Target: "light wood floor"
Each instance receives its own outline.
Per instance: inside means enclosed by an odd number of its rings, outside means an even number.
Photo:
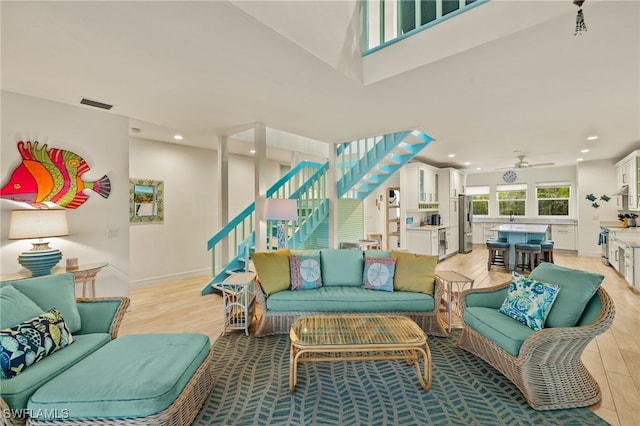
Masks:
[[[583,361],[600,385],[602,392],[602,401],[590,408],[598,415],[614,426],[640,425],[640,293],[632,290],[616,271],[603,265],[599,258],[579,256],[572,254],[555,252],[555,263],[568,267],[596,272],[605,275],[604,287],[614,300],[616,315],[612,328],[592,341],[583,354]],[[131,308],[125,317],[119,334],[187,332],[199,332],[209,335],[213,343],[223,330],[222,313],[222,298],[218,295],[200,296],[200,290],[210,278],[200,277],[140,287],[131,288]],[[475,246],[471,253],[455,255],[438,264],[437,270],[454,270],[473,278],[477,287],[485,287],[502,283],[510,279],[510,273],[498,269],[486,270],[487,253],[485,247]]]

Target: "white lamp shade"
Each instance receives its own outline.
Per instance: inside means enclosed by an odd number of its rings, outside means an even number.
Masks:
[[[265,201],[265,205],[264,218],[267,220],[298,220],[297,200],[295,199],[267,198]]]
[[[34,209],[30,210],[15,210],[11,212],[11,217],[9,233],[9,239],[13,240],[22,239],[29,239],[65,236],[69,235],[67,221],[66,210],[60,209]]]

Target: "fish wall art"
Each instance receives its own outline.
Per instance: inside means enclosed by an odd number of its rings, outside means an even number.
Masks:
[[[86,188],[93,191],[108,199],[111,189],[110,179],[105,175],[96,181],[86,181],[81,178],[90,168],[84,159],[71,151],[55,148],[47,149],[47,143],[39,149],[39,142],[21,141],[17,145],[18,151],[23,161],[13,170],[8,183],[0,189],[0,198],[27,203],[35,207],[46,208],[45,202],[51,202],[68,209],[74,209],[82,205],[90,197],[83,192]]]

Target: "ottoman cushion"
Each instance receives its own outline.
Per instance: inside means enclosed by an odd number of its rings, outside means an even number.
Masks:
[[[29,400],[28,409],[43,416],[64,414],[68,419],[83,418],[113,418],[144,417],[156,414],[168,408],[178,397],[195,372],[209,353],[210,345],[208,336],[200,334],[182,333],[178,334],[163,334],[129,335],[118,338],[41,387]],[[56,417],[38,417],[37,420],[48,420]]]
[[[96,334],[74,335],[74,343],[52,354],[41,361],[32,365],[22,373],[10,379],[0,379],[0,386],[2,397],[12,409],[19,410],[27,408],[28,399],[37,389],[47,382],[54,376],[72,367],[80,361],[108,343],[111,339],[108,333],[94,333]]]

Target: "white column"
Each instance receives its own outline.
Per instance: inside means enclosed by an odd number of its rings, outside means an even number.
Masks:
[[[266,222],[263,218],[266,195],[266,185],[265,166],[267,158],[266,151],[266,127],[264,123],[256,123],[254,126],[254,132],[255,154],[254,159],[255,181],[254,186],[255,192],[254,196],[255,202],[255,220],[256,242],[255,247],[256,251],[266,251],[267,246],[266,237]]]
[[[328,244],[329,248],[338,248],[338,210],[337,187],[338,171],[336,166],[337,164],[336,144],[332,144],[330,147],[329,160],[329,170],[327,171],[326,186],[327,184],[326,191],[330,206],[329,212],[328,233]]]
[[[218,138],[217,173],[218,184],[219,188],[218,203],[218,212],[219,224],[218,229],[224,227],[229,222],[229,212],[228,203],[229,199],[228,146],[228,136],[224,135]],[[230,259],[229,254],[229,237],[226,235],[220,245],[220,267],[227,265]]]

